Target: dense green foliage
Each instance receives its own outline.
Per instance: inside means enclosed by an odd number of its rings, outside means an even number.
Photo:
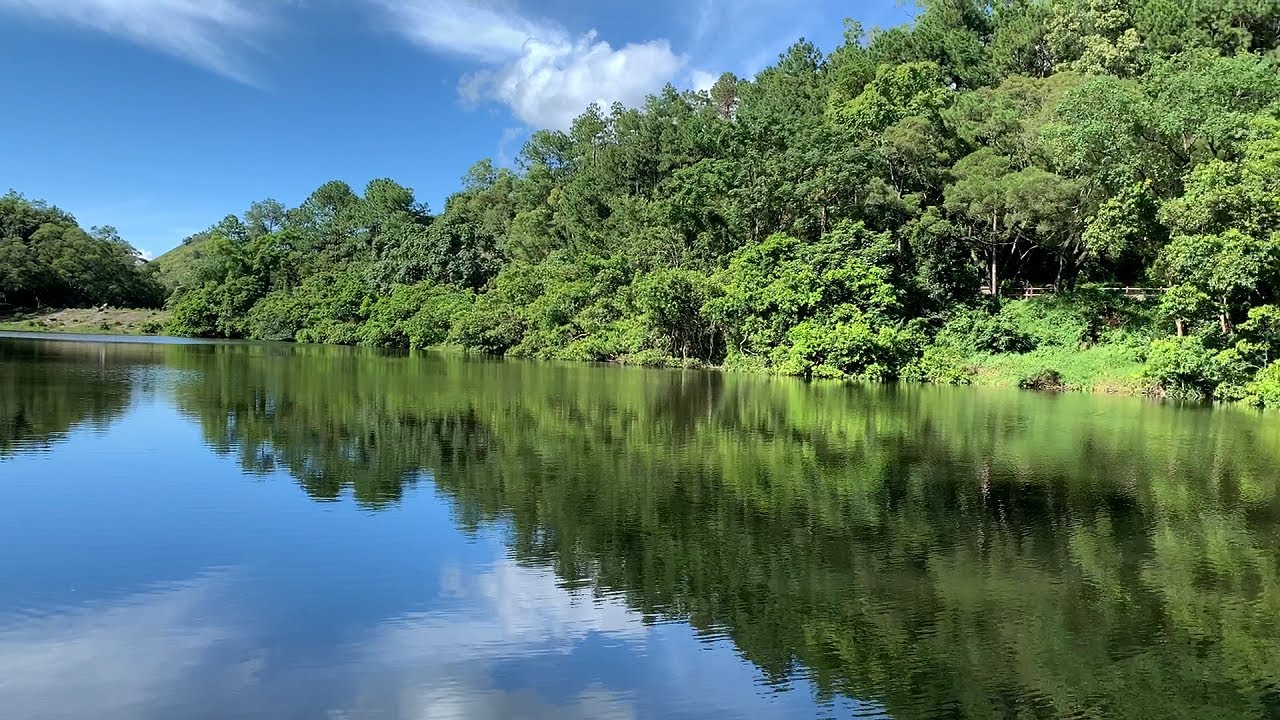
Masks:
[[[82,229],[70,214],[39,201],[31,201],[12,191],[0,198],[0,308],[78,307],[103,304],[131,307],[154,307],[163,303],[163,289],[140,264],[136,251],[119,237],[113,227]]]
[[[850,22],[844,43],[827,55],[802,40],[752,80],[726,74],[707,92],[662,91],[638,109],[589,107],[568,130],[533,133],[514,171],[479,162],[436,217],[398,183],[376,179],[359,195],[342,182],[327,183],[296,209],[265,201],[191,239],[183,273],[165,263],[175,316],[172,330],[183,334],[401,346],[444,342],[512,356],[680,365],[724,365],[811,376],[975,382],[1011,374],[1017,382],[1056,375],[1069,387],[1111,387],[1263,401],[1270,395],[1247,389],[1275,375],[1275,336],[1246,329],[1251,311],[1276,307],[1280,252],[1280,75],[1275,61],[1280,5],[1270,0],[1179,2],[1160,0],[927,0],[913,25],[869,33]],[[1158,287],[1145,302],[1080,290],[1119,286]],[[1058,300],[1017,301],[1024,286],[1052,287]],[[1072,315],[1066,328],[1051,318]]]

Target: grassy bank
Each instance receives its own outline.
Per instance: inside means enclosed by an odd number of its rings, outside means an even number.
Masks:
[[[135,335],[160,335],[169,319],[167,311],[152,309],[106,308],[73,308],[69,309],[47,309],[35,311],[23,311],[0,317],[0,330],[33,332],[50,332],[84,334]]]
[[[1151,301],[1134,301],[1085,291],[1063,296],[1006,301],[997,306],[957,311],[898,377],[906,381],[1120,395],[1150,395],[1190,400],[1246,401],[1255,405],[1280,405],[1280,376],[1270,369],[1256,376],[1239,349],[1250,352],[1248,344],[1222,350],[1204,346],[1204,340],[1195,338],[1153,351],[1160,343]],[[168,310],[90,308],[32,311],[0,317],[0,330],[34,332],[127,335],[176,334]],[[694,367],[727,372],[778,372],[777,367],[740,362],[718,365],[649,353],[611,358],[617,364],[675,368]],[[395,342],[370,342],[356,333],[349,345],[396,346]],[[475,351],[458,345],[429,344],[432,349]],[[404,337],[407,330],[392,322],[392,337]],[[533,356],[537,359],[559,360],[571,358]]]
[[[982,354],[971,358],[971,384],[983,386],[1090,392],[1127,395],[1158,394],[1152,382],[1143,375],[1144,366],[1135,357],[1131,348],[1119,344],[1082,349],[1046,348],[1019,354]]]

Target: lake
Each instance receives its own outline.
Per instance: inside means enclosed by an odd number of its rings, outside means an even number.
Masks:
[[[548,364],[306,346],[0,339],[0,716],[17,719],[358,718],[1280,718],[1280,418],[1234,409],[1180,408],[1134,399],[912,386],[873,387],[727,374]]]

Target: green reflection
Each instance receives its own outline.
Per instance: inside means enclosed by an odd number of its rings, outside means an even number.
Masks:
[[[101,429],[124,413],[132,397],[133,384],[128,363],[150,354],[148,349],[135,346],[39,341],[0,341],[0,458],[11,455],[23,448],[43,446],[62,440],[74,427],[84,425]]]
[[[178,406],[201,423],[210,446],[237,455],[248,472],[286,469],[317,499],[332,500],[349,487],[358,501],[374,509],[396,502],[406,484],[428,476],[453,499],[462,526],[508,522],[512,552],[523,561],[551,564],[567,582],[623,593],[631,605],[657,618],[686,619],[701,631],[726,634],[776,683],[808,671],[824,694],[843,693],[883,703],[895,717],[1247,718],[1280,717],[1280,423],[1244,412],[1179,409],[1125,399],[935,388],[865,388],[696,372],[678,373],[275,346],[167,347],[167,364],[187,371],[175,389]]]

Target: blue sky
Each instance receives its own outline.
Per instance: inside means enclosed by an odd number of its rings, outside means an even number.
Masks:
[[[292,207],[324,181],[342,178],[359,190],[371,178],[390,177],[413,188],[437,212],[470,164],[484,157],[510,161],[531,129],[564,126],[591,101],[636,103],[669,81],[682,88],[701,86],[724,69],[751,76],[802,35],[829,52],[840,40],[843,17],[853,17],[872,27],[906,23],[909,14],[896,0],[648,0],[640,3],[592,0],[6,0],[0,0],[0,81],[6,92],[0,115],[0,192],[12,188],[68,209],[86,226],[110,224],[142,251],[157,255],[230,212],[241,212],[253,201],[273,196]]]

